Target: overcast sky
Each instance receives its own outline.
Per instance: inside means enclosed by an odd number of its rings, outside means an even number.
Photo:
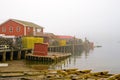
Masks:
[[[51,32],[56,34],[69,35],[75,36],[79,38],[83,38],[86,37],[91,40],[96,42],[98,41],[107,40],[105,41],[114,40],[119,41],[120,37],[120,0],[0,0],[0,23],[1,23],[9,19],[10,18],[28,21],[35,23],[44,27],[45,27],[45,32]]]

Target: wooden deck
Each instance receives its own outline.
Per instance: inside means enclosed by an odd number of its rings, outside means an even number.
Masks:
[[[47,62],[57,62],[62,60],[72,55],[70,54],[72,53],[61,53],[55,52],[57,53],[47,53],[50,55],[45,56],[35,55],[31,54],[27,54],[26,56],[26,60],[36,61]]]
[[[56,52],[69,53],[73,53],[77,51],[81,51],[79,50],[84,49],[84,44],[68,44],[70,45],[60,46],[49,46],[48,49],[49,52]]]
[[[11,61],[15,59],[15,61],[17,57],[17,60],[24,59],[25,59],[25,55],[32,52],[33,49],[25,48],[24,48],[20,50],[14,50],[10,49],[0,50],[0,58],[1,56],[0,61],[4,61],[3,62],[7,60],[11,60]],[[53,52],[58,53],[56,52],[63,53],[66,55],[64,56],[69,56],[67,55],[66,54],[67,53],[75,53],[75,51],[79,51],[83,49],[84,47],[84,45],[82,44],[70,44],[72,45],[60,46],[49,46],[48,48],[48,52],[53,53]],[[56,57],[58,57],[58,56],[56,56],[52,57],[54,56],[51,56],[46,58],[47,59],[51,59],[49,60],[54,61],[55,60],[54,57]],[[38,61],[38,58],[37,57],[33,55],[31,57],[31,53],[29,56],[28,54],[27,57],[28,59],[28,55],[30,58],[30,59],[34,57],[35,57],[35,61],[37,59]],[[40,59],[44,60],[42,59],[45,59],[41,57]],[[61,58],[61,56],[59,56],[59,57],[58,59],[58,61],[60,57]],[[63,56],[63,54],[62,57],[65,57]]]
[[[24,48],[20,50],[14,50],[10,49],[0,50],[0,53],[1,61],[5,62],[7,60],[11,60],[11,61],[15,59],[15,58],[19,60],[22,58],[24,59],[26,54],[30,53],[32,50],[31,48]]]

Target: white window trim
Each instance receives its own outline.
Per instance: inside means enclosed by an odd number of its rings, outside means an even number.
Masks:
[[[9,28],[9,32],[13,32],[13,27],[11,25]]]
[[[36,28],[33,28],[33,34],[36,35]]]
[[[27,27],[27,30],[29,33],[31,29],[29,28],[31,27]]]
[[[6,27],[2,27],[2,32],[6,32]]]
[[[17,26],[16,31],[19,32],[20,32],[21,27]]]

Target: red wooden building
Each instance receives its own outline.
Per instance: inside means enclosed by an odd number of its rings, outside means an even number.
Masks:
[[[10,35],[19,36],[35,36],[40,34],[43,33],[43,27],[40,26],[31,22],[24,21],[15,19],[10,19],[4,22],[5,23],[0,24],[0,34]]]
[[[33,53],[33,55],[45,56],[48,55],[48,44],[43,43],[45,44],[41,43],[35,43]]]

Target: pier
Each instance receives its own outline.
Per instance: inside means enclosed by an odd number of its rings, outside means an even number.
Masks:
[[[5,50],[0,50],[0,58],[2,62],[5,62],[7,60],[12,60],[10,61],[15,60],[25,59],[25,55],[32,52],[32,49],[26,48],[24,48],[20,50],[7,49]]]
[[[82,49],[83,49],[83,44],[77,44],[75,45],[74,43],[73,45],[59,46],[49,46],[48,48],[48,52],[46,56],[46,50],[45,51],[41,50],[43,51],[38,51],[41,49],[37,49],[40,47],[36,46],[38,47],[34,47],[38,50],[36,51],[33,51],[33,54],[27,54],[26,56],[26,60],[34,61],[49,62],[49,63],[52,62],[58,62],[65,59],[66,58],[72,55],[70,54],[76,52],[74,51],[78,51]],[[37,54],[35,54],[35,52],[39,53]],[[37,45],[39,44],[34,44]],[[43,55],[44,53],[45,55]],[[43,48],[44,50],[44,47]]]
[[[61,46],[49,46],[48,49],[49,52],[56,52],[69,53],[73,53],[82,49],[84,49],[84,44],[69,44],[71,45]]]
[[[9,61],[16,60],[25,59],[27,54],[27,60],[28,58],[32,60],[35,59],[33,60],[38,60],[39,59],[43,60],[45,59],[41,56],[42,57],[36,57],[36,55],[34,56],[35,55],[30,56],[32,55],[27,53],[32,53],[33,49],[31,48],[23,48],[20,50],[8,49],[0,50],[0,61],[5,62],[7,60],[11,60]],[[72,45],[60,46],[48,46],[48,52],[58,56],[59,54],[62,55],[63,58],[66,58],[63,56],[67,56],[71,54],[66,55],[66,53],[75,53],[73,52],[78,51],[84,49],[84,45],[82,44],[70,44]],[[51,56],[49,57],[50,56],[48,55],[45,60],[48,59],[46,60],[54,61],[53,55],[51,58]],[[58,61],[60,57],[61,60],[61,56],[57,59]],[[33,58],[34,57],[36,58]]]
[[[58,53],[48,53],[48,55],[46,56],[40,56],[31,54],[27,54],[26,56],[26,60],[37,61],[46,62],[50,62],[48,63],[53,62],[58,62],[65,59],[70,56],[71,56],[71,53],[64,53],[66,54]]]

